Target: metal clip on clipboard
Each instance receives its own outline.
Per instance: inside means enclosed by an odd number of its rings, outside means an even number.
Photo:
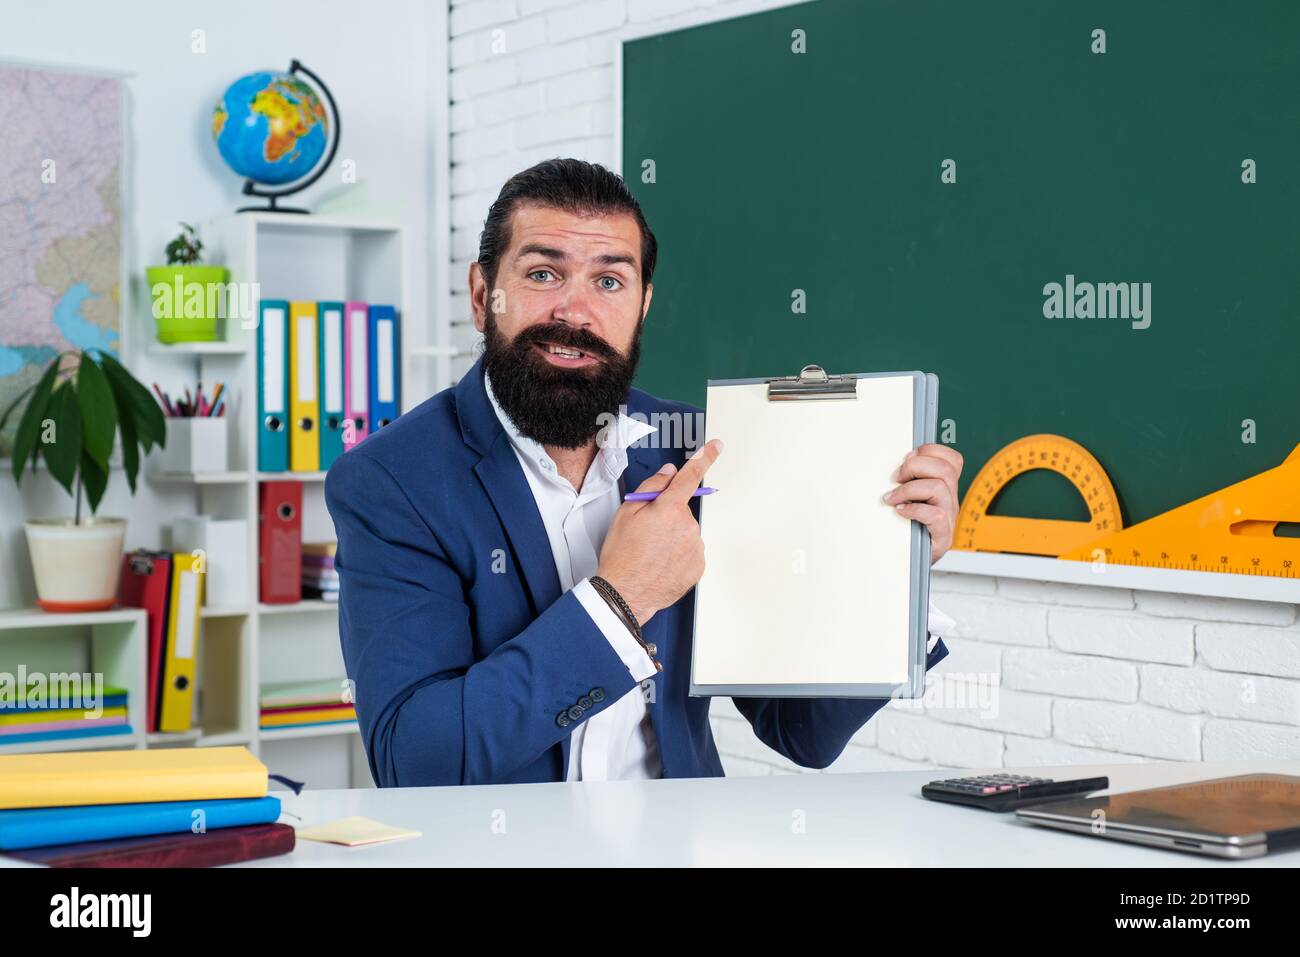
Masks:
[[[768,401],[782,401],[802,399],[857,399],[857,376],[831,376],[819,365],[806,365],[797,376],[779,377],[768,380]]]

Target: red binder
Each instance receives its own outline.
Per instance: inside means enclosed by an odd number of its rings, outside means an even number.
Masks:
[[[302,574],[302,483],[295,481],[266,481],[259,485],[259,570],[260,600],[265,603],[293,603],[301,600]]]
[[[270,857],[291,852],[295,848],[296,832],[292,826],[274,823],[213,829],[203,833],[175,833],[52,846],[14,852],[7,856],[32,863],[61,868],[210,867]]]
[[[122,606],[146,609],[148,622],[147,701],[147,731],[158,731],[158,714],[161,692],[162,659],[164,652],[164,640],[169,614],[171,555],[167,552],[155,552],[142,549],[124,555],[122,573],[119,580],[119,601]]]

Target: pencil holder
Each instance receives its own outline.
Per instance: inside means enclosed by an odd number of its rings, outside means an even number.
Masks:
[[[196,416],[192,417],[166,417],[166,446],[158,454],[157,468],[164,472],[199,473],[222,472],[227,471],[228,421],[225,417]]]

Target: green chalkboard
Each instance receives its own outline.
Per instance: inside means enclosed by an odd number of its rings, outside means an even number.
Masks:
[[[835,372],[922,369],[941,376],[941,418],[967,462],[962,491],[989,456],[1011,440],[1035,432],[1060,433],[1086,446],[1109,472],[1129,525],[1280,463],[1300,439],[1300,4],[1292,0],[1095,0],[1059,3],[1040,0],[823,0],[629,42],[624,51],[622,166],[662,246],[637,385],[657,394],[702,404],[707,379],[788,374],[813,361]],[[1075,284],[1135,284],[1150,319],[1130,318],[1046,318],[1045,286]],[[1084,518],[1083,502],[1058,476],[1036,472],[1011,486],[993,510],[1033,517]],[[1116,313],[1124,311],[1116,286],[1105,297]],[[955,182],[944,182],[945,160],[955,162]]]

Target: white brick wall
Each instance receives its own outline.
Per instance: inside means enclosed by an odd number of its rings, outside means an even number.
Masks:
[[[932,671],[923,708],[894,702],[869,722],[829,771],[893,768],[899,758],[909,767],[1003,767],[1162,760],[1221,760],[1300,756],[1300,625],[1295,605],[1165,594],[937,573],[931,586],[935,604],[958,620],[959,636],[948,642],[951,656]],[[715,706],[715,726],[728,724],[724,760],[730,774],[732,756],[744,759],[735,773],[749,773],[762,761],[765,774],[778,771],[766,747],[737,733],[738,714]],[[997,692],[993,709],[979,709],[951,696],[930,703],[937,690],[987,675]]]
[[[935,574],[932,591],[936,604],[958,620],[959,636],[948,641],[951,656],[932,671],[923,703],[891,703],[861,730],[829,772],[942,767],[1005,767],[1161,760],[1217,760],[1300,757],[1300,622],[1294,605],[1062,585],[954,574]],[[731,702],[718,700],[710,713],[728,774],[779,773],[795,769],[756,740]],[[982,708],[955,694],[941,691],[983,681],[992,708]]]
[[[934,671],[931,696],[919,706],[891,704],[863,728],[830,771],[1017,766],[1164,759],[1300,758],[1300,625],[1293,605],[949,574],[934,579],[935,603],[959,621],[960,637],[950,643],[951,656]],[[465,279],[487,208],[506,178],[540,159],[566,154],[614,166],[614,58],[616,38],[626,29],[654,25],[672,30],[697,17],[703,8],[750,13],[758,5],[746,0],[463,0],[452,2],[449,25],[450,94],[452,343],[467,353],[451,365],[454,378],[470,366],[478,337],[470,324]],[[769,774],[800,770],[761,744],[729,700],[718,698],[711,711],[715,737],[729,774]],[[995,694],[993,708],[980,708],[958,693],[973,685]]]
[[[616,40],[623,32],[661,26],[667,31],[688,24],[710,9],[748,13],[761,8],[787,5],[787,0],[452,0],[449,20],[451,200],[451,344],[464,353],[451,363],[451,377],[456,380],[473,362],[480,337],[472,328],[465,285],[469,264],[476,257],[479,232],[490,203],[507,177],[544,158],[564,155],[614,166],[614,61]]]

